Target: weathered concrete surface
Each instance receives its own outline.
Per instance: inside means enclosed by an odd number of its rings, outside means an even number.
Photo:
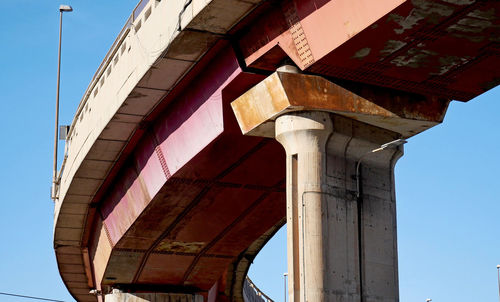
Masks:
[[[355,173],[356,164],[363,154],[395,138],[398,134],[325,112],[310,111],[284,114],[276,119],[276,138],[284,147],[287,155],[287,223],[289,291],[290,301],[399,301],[398,284],[395,198],[393,176],[395,163],[402,154],[401,150],[387,150],[366,159],[363,166],[362,198],[356,200],[356,184],[352,177]]]
[[[274,137],[274,122],[275,118],[285,113],[294,111],[315,110],[327,111],[349,117],[372,125],[399,133],[404,137],[410,137],[442,122],[450,100],[434,97],[427,97],[386,89],[367,87],[357,93],[351,91],[321,77],[287,72],[277,71],[237,99],[231,104],[243,133],[247,135]]]

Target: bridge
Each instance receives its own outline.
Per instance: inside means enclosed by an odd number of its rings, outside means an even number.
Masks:
[[[55,209],[54,246],[60,273],[71,295],[79,301],[251,301],[246,273],[253,259],[269,239],[287,222],[289,301],[398,301],[398,286],[394,166],[403,153],[403,141],[442,122],[451,99],[466,102],[499,84],[500,2],[467,0],[185,0],[143,0],[137,5],[91,81],[79,105],[66,140],[64,160],[57,180]]]

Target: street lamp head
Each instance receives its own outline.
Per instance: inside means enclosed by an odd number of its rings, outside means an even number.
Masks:
[[[71,6],[67,5],[60,5],[59,10],[61,12],[72,12],[73,10]]]
[[[500,269],[500,264],[496,266],[498,270],[499,269]]]
[[[432,299],[426,299],[426,302],[428,302],[432,301]]]
[[[396,140],[383,144],[378,148],[374,149],[369,152],[373,153],[378,152],[384,150],[388,148],[394,148],[396,147],[404,144],[408,142],[404,139],[396,139]]]
[[[404,139],[398,139],[381,145],[381,148],[384,149],[391,147],[396,147],[404,144],[408,142]]]

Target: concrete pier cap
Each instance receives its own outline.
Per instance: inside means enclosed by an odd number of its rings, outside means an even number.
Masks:
[[[231,104],[233,110],[243,134],[252,136],[275,137],[275,131],[274,124],[278,116],[291,112],[302,111],[324,111],[339,115],[400,134],[402,138],[408,138],[428,129],[442,122],[450,100],[431,96],[425,96],[384,88],[366,85],[353,86],[348,89],[319,76],[299,73],[297,67],[285,65],[235,100]]]

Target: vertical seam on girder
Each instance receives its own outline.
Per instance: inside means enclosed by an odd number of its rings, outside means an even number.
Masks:
[[[163,171],[165,175],[167,180],[171,177],[171,174],[168,168],[168,166],[166,162],[166,160],[162,151],[159,145],[158,144],[155,148],[155,152],[159,160]]]

